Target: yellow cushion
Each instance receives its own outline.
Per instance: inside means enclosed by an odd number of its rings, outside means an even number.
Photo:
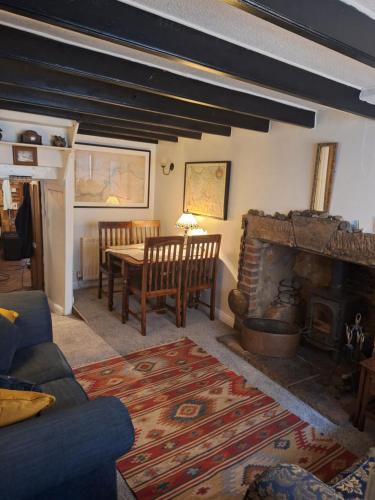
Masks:
[[[41,411],[51,406],[55,401],[55,397],[51,395],[43,393],[30,391],[20,391],[16,390],[0,389],[0,428],[29,418],[36,415]]]
[[[17,318],[19,317],[19,313],[18,313],[15,311],[2,308],[0,308],[0,315],[4,316],[7,319],[11,322],[14,323]]]

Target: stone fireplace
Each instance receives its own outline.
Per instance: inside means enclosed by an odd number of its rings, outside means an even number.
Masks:
[[[243,231],[239,262],[238,287],[246,296],[249,302],[248,316],[293,320],[304,328],[304,338],[320,349],[331,351],[337,358],[345,343],[345,323],[352,323],[357,312],[361,312],[366,336],[366,350],[371,353],[375,331],[375,234],[368,234],[360,231],[352,232],[350,224],[340,218],[310,211],[300,212],[291,212],[288,216],[280,214],[270,216],[258,211],[251,210],[243,218]],[[280,296],[280,282],[294,282],[300,283],[300,300],[291,307],[283,306],[275,303],[275,298]],[[236,317],[235,327],[240,328],[241,318]]]
[[[232,310],[239,312],[235,319],[235,330],[217,339],[250,364],[332,421],[338,424],[346,424],[355,404],[359,360],[372,355],[375,335],[375,235],[351,230],[350,224],[340,218],[317,212],[307,211],[270,216],[251,209],[244,217],[238,271],[238,290],[229,293],[229,303]],[[294,357],[273,357],[262,354],[248,342],[243,341],[248,323],[243,327],[244,317],[264,318],[269,325],[271,320],[298,324],[302,332],[302,340]],[[365,340],[353,345],[353,351],[347,347],[345,323],[353,324],[357,313],[361,314]],[[269,336],[267,342],[273,342]]]

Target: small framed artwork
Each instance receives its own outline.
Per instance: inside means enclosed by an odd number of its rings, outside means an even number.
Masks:
[[[227,219],[231,166],[231,162],[227,161],[211,161],[209,162],[186,162],[185,167],[184,196],[183,207],[183,211],[198,215],[210,217],[225,220]]]
[[[17,146],[13,145],[13,163],[16,165],[33,166],[37,166],[37,148],[28,146]]]

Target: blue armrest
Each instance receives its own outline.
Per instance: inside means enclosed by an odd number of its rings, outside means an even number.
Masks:
[[[66,410],[43,415],[0,429],[0,498],[4,500],[28,497],[38,497],[42,492],[89,473],[117,459],[130,449],[134,441],[134,429],[126,407],[115,397],[103,397]]]
[[[16,324],[20,331],[21,336],[21,340],[18,348],[26,347],[45,342],[52,341],[52,330],[51,315],[46,295],[41,291],[23,291],[8,293],[0,293],[0,307],[16,310],[20,316],[16,319]]]

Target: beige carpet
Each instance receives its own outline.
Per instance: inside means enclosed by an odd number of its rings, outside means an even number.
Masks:
[[[76,368],[82,365],[98,361],[112,357],[119,355],[114,349],[99,336],[94,334],[93,330],[83,321],[71,316],[60,316],[56,314],[52,314],[53,332],[55,342],[60,346],[69,362],[72,367]]]

